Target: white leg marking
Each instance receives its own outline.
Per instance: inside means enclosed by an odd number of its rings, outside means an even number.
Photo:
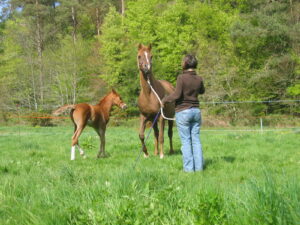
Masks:
[[[163,159],[164,158],[164,154],[160,154],[160,159]]]
[[[77,146],[80,153],[80,155],[84,155],[84,152],[82,148],[78,145]]]
[[[79,147],[78,145],[80,154],[85,160],[86,156],[83,150],[80,146]]]
[[[75,160],[75,146],[72,146],[71,149],[71,160]]]

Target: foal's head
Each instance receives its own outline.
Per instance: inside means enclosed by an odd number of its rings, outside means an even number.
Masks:
[[[143,74],[147,75],[151,73],[152,65],[152,58],[151,49],[151,45],[147,46],[145,46],[141,44],[139,44],[138,47],[138,53],[137,57],[138,67],[143,73]]]
[[[122,109],[126,109],[127,107],[127,106],[122,100],[121,96],[113,89],[112,90],[110,94],[112,95],[112,99],[113,105],[117,105],[118,106]]]

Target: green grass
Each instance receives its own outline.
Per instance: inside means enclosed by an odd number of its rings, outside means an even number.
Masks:
[[[89,128],[85,130],[80,140],[88,158],[82,159],[76,151],[76,161],[70,161],[70,146],[73,127],[36,128],[28,127],[0,127],[0,224],[104,224],[256,224],[300,224],[300,185],[299,181],[300,151],[299,143],[300,134],[292,131],[259,133],[253,132],[202,132],[201,137],[206,165],[205,172],[191,173],[182,173],[182,159],[180,153],[180,143],[176,130],[174,136],[174,144],[177,154],[171,156],[167,154],[163,161],[153,155],[153,135],[147,144],[151,157],[147,159],[141,157],[134,169],[133,166],[141,146],[139,142],[137,128],[110,127],[106,134],[108,158],[96,159],[99,142],[95,132]],[[168,139],[165,143],[165,152],[168,153]]]

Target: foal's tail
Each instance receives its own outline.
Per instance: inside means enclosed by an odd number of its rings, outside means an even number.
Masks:
[[[54,116],[57,116],[63,113],[68,110],[72,109],[76,109],[75,108],[76,105],[65,105],[61,107],[56,110],[52,113]]]

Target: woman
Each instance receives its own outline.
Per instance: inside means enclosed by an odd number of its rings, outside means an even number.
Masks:
[[[177,77],[176,89],[173,93],[165,97],[162,101],[163,104],[167,102],[175,102],[176,122],[179,133],[181,140],[182,145],[181,149],[183,157],[183,165],[184,171],[188,172],[199,171],[203,170],[203,162],[202,148],[199,136],[201,121],[201,112],[199,106],[198,94],[203,94],[205,90],[202,77],[198,76],[195,70],[198,63],[196,58],[192,55],[186,55],[183,59],[182,63],[183,73]]]

